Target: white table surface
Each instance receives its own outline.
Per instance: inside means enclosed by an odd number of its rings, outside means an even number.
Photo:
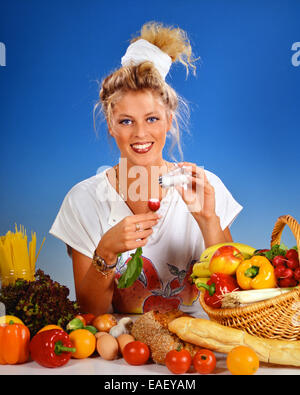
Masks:
[[[45,368],[32,361],[19,365],[0,365],[0,375],[115,375],[132,375],[170,375],[180,377],[179,375],[174,375],[164,366],[153,363],[149,363],[141,366],[130,366],[122,357],[113,361],[109,361],[103,360],[100,356],[96,356],[80,360],[78,359],[72,359],[64,366],[57,368]],[[266,364],[262,363],[255,375],[300,375],[300,368]],[[212,374],[221,375],[231,375],[226,366],[226,355],[222,354],[216,353],[217,361],[216,371]],[[190,373],[189,376],[200,376],[196,373]]]
[[[46,368],[41,366],[35,362],[31,361],[18,365],[0,365],[0,375],[113,375],[126,376],[133,375],[132,380],[135,376],[142,375],[169,375],[180,379],[180,375],[175,375],[170,372],[166,366],[160,365],[150,362],[141,366],[132,366],[126,363],[124,359],[120,357],[112,361],[107,361],[102,358],[95,352],[92,357],[84,359],[75,359],[71,358],[67,364],[58,368]],[[296,367],[261,363],[256,375],[300,375],[300,368]],[[213,374],[218,375],[231,375],[226,366],[226,354],[215,353],[217,360],[216,370]],[[196,317],[208,318],[206,314],[203,312]],[[190,377],[201,376],[197,373],[188,373]],[[139,316],[131,316],[134,321]],[[115,315],[118,320],[122,315]]]

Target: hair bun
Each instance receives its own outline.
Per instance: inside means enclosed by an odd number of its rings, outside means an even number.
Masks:
[[[140,36],[134,38],[130,41],[132,43],[140,39],[146,40],[152,44],[156,46],[162,51],[169,55],[173,62],[179,61],[181,63],[185,66],[188,74],[190,68],[192,68],[195,74],[196,67],[193,63],[198,59],[193,59],[192,48],[186,32],[178,27],[166,26],[161,23],[153,21],[151,21],[144,24],[141,29]]]

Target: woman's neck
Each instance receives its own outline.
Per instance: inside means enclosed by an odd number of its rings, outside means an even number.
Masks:
[[[166,192],[160,187],[158,180],[159,176],[166,173],[172,165],[164,160],[157,164],[152,164],[148,166],[138,165],[128,163],[128,161],[121,158],[119,164],[115,166],[116,178],[116,190],[124,200],[135,202],[147,202],[151,198],[157,198],[161,200],[165,195]]]

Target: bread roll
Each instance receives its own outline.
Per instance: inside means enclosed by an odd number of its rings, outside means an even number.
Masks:
[[[180,339],[202,347],[210,349],[217,352],[227,353],[235,347],[241,345],[250,347],[255,351],[260,361],[269,363],[285,365],[300,366],[300,341],[288,341],[273,339],[265,339],[250,335],[241,330],[224,326],[215,322],[208,320],[189,317],[180,317],[170,322],[168,326],[170,332],[175,333]]]
[[[131,333],[134,338],[147,344],[151,351],[152,360],[156,363],[165,365],[165,358],[168,351],[176,349],[180,347],[189,351],[192,357],[193,357],[200,348],[197,346],[183,341],[177,336],[168,330],[168,324],[173,320],[179,317],[185,316],[187,314],[177,310],[164,313],[160,313],[157,311],[151,311],[142,315],[134,322]]]

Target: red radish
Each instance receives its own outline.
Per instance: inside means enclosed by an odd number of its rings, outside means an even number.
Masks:
[[[280,255],[276,256],[275,256],[272,261],[272,263],[276,268],[279,265],[287,263],[286,262],[286,258],[284,256]]]
[[[297,285],[297,280],[296,280],[293,278],[283,278],[279,280],[279,287],[283,287],[284,288],[289,287],[293,287]]]
[[[148,206],[150,210],[155,212],[156,211],[160,208],[160,203],[159,199],[152,198],[148,200]]]
[[[299,267],[295,269],[294,272],[294,278],[298,281],[300,281],[300,267]]]
[[[286,258],[288,259],[292,258],[295,259],[299,259],[298,256],[298,252],[294,249],[289,249],[286,253]]]
[[[282,278],[293,278],[294,274],[294,271],[292,269],[288,268],[286,268],[283,274]]]
[[[275,269],[274,272],[277,279],[286,277],[284,275],[286,268],[284,264],[278,264]]]
[[[299,268],[299,260],[294,258],[289,258],[286,262],[286,263],[288,267],[289,268],[293,270],[295,270],[298,266]]]

